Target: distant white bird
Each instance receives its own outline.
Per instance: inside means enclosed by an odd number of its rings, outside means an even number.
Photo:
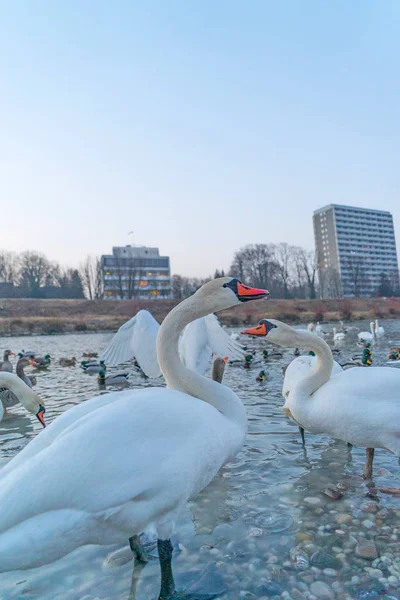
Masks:
[[[375,322],[375,332],[377,337],[382,337],[385,335],[385,331],[383,327],[379,325],[378,319],[376,319]]]
[[[376,338],[375,333],[375,324],[374,322],[370,322],[370,332],[366,331],[361,331],[363,332],[358,333],[358,339],[363,342],[374,342]]]
[[[109,365],[118,365],[127,361],[134,357],[142,370],[148,377],[155,378],[159,377],[161,373],[156,354],[156,341],[160,326],[148,310],[141,310],[121,327],[102,354],[101,358]],[[228,356],[231,360],[238,359],[243,359],[243,352],[240,346],[227,335],[220,325],[216,316],[211,314],[205,317],[199,318],[187,325],[180,340],[179,349],[181,359],[185,366],[200,373],[204,373],[209,365],[213,353],[223,356]]]
[[[312,322],[310,322],[307,326],[308,331],[313,332],[314,330],[314,323]]]
[[[342,332],[337,332],[337,330],[335,326],[333,329],[333,341],[336,342],[341,342],[345,341],[346,337],[346,333]]]

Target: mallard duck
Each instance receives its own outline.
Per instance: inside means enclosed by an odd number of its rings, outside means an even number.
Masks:
[[[75,366],[77,361],[75,357],[72,357],[71,359],[63,357],[64,358],[60,358],[59,363],[59,365],[66,367],[73,366]]]
[[[98,353],[96,352],[84,352],[82,355],[82,357],[87,358],[96,358],[98,357]]]
[[[299,348],[295,348],[294,352],[294,356],[300,356],[301,353]]]
[[[51,363],[51,358],[49,354],[47,354],[43,357],[38,357],[33,360],[33,363],[36,369],[46,369]]]
[[[103,369],[98,372],[98,381],[100,385],[113,385],[124,384],[128,383],[128,379],[129,375],[127,372],[119,373],[111,375],[106,376],[106,371]]]
[[[81,368],[83,368],[84,372],[87,373],[92,374],[99,373],[103,370],[106,371],[107,366],[106,368],[105,362],[102,360],[98,362],[96,361],[82,361],[81,364]]]
[[[256,381],[261,382],[266,381],[267,377],[267,376],[264,370],[261,370],[256,378]]]
[[[35,353],[32,351],[27,351],[23,350],[17,355],[21,358],[33,358],[35,357]]]
[[[5,350],[4,353],[2,362],[0,362],[0,371],[13,373],[13,367],[9,359],[10,355],[16,356],[15,355],[15,353],[10,350]]]

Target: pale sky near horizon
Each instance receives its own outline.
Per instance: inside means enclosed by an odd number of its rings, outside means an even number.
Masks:
[[[286,242],[313,248],[312,211],[331,202],[392,211],[400,247],[399,159],[400,121],[400,1],[318,0],[277,2],[273,0],[132,0],[0,2],[1,127],[0,144],[1,249],[42,251],[50,258],[73,267],[87,255],[109,253],[112,246],[134,243],[159,247],[162,254],[170,255],[172,272],[204,277],[218,268],[228,268],[234,251],[249,242]]]

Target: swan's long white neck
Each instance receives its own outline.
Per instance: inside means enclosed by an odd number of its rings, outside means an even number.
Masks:
[[[330,379],[333,367],[333,359],[331,351],[327,343],[322,339],[308,332],[295,332],[295,347],[300,347],[314,352],[317,358],[317,362],[315,366],[309,374],[301,379],[295,387],[296,395],[300,394],[303,396],[310,396]]]
[[[13,374],[5,372],[0,372],[0,388],[6,388],[16,395],[22,405],[30,412],[35,413],[38,409],[41,400],[39,396],[32,390],[17,376]]]
[[[164,320],[160,328],[157,339],[157,354],[159,365],[169,388],[180,391],[200,399],[212,405],[228,419],[241,427],[243,431],[247,431],[247,416],[241,400],[234,392],[224,385],[213,381],[185,367],[180,360],[178,347],[180,335],[186,325],[198,318],[203,317],[213,312],[213,308],[201,297],[196,294],[182,302],[171,311]]]

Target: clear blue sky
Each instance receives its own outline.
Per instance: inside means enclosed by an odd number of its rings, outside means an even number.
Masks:
[[[392,210],[400,246],[400,76],[400,1],[332,0],[275,1],[265,0],[128,0],[14,1],[0,3],[0,148],[1,248],[12,250],[36,249],[65,264],[78,264],[86,254],[110,253],[111,246],[129,243],[128,231],[135,230],[135,243],[159,246],[162,253],[170,255],[173,272],[200,276],[228,266],[234,250],[250,242],[286,242],[313,248],[312,210],[332,202]]]

